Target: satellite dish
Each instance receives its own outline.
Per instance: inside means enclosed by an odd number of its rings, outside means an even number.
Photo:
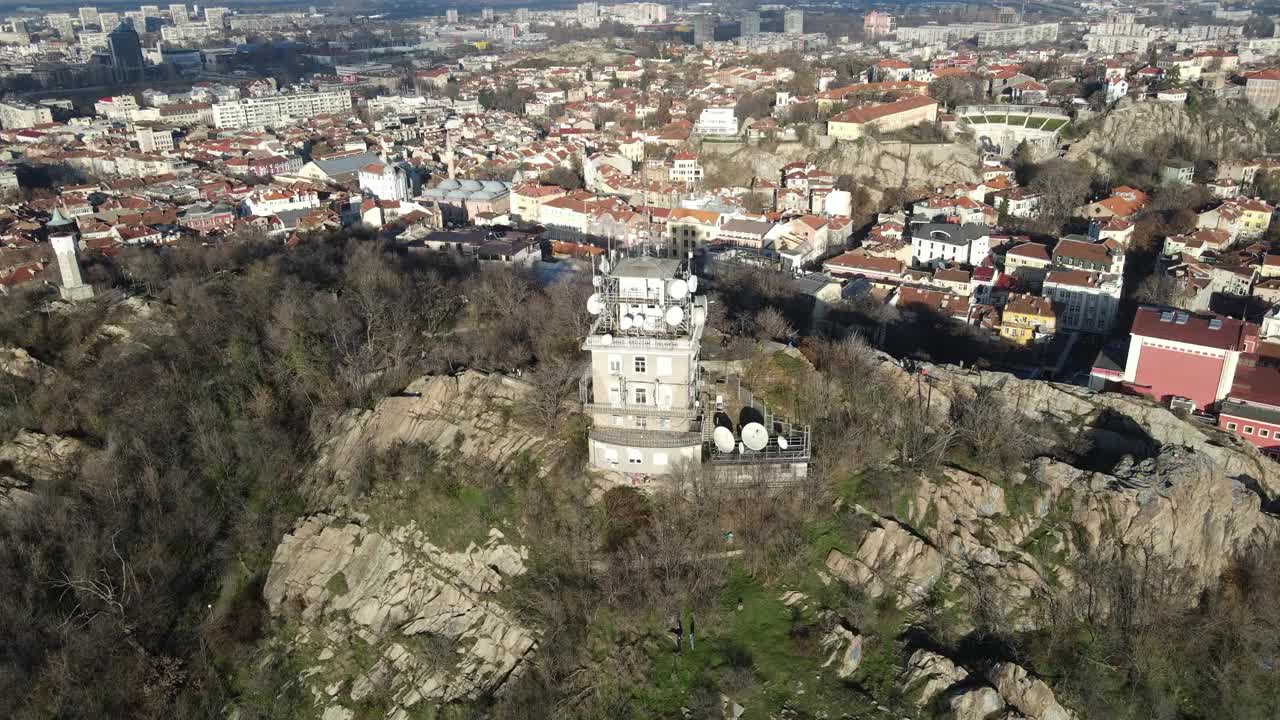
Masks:
[[[755,422],[747,423],[742,429],[741,434],[743,444],[749,449],[755,451],[763,450],[766,446],[768,441],[768,432],[762,424]]]
[[[593,293],[588,299],[586,305],[588,312],[592,315],[599,315],[603,310],[603,304],[598,294]]]
[[[789,444],[784,436],[779,435],[777,438],[777,442],[779,449],[784,450],[788,448]]]
[[[684,280],[678,279],[673,279],[668,286],[668,295],[672,298],[678,300],[684,298],[687,294],[689,289],[687,284]]]
[[[667,324],[674,327],[680,325],[684,319],[684,309],[678,306],[672,306],[667,309],[665,316]]]
[[[610,269],[610,264],[607,258],[602,258],[599,267],[602,272],[607,273]]]
[[[718,451],[725,453],[732,453],[735,447],[735,441],[732,431],[726,427],[720,426],[715,428],[712,434],[713,441]]]
[[[692,317],[694,324],[701,325],[705,323],[706,317],[706,309],[703,307],[695,307],[692,312]]]
[[[698,277],[691,274],[688,279],[687,285],[689,292],[696,292],[698,285]]]
[[[633,327],[633,318],[629,315],[623,315],[619,321],[619,325],[620,329],[624,331],[629,330]]]
[[[606,346],[612,345],[613,339],[612,334],[604,334],[601,338],[601,343]]]
[[[599,287],[601,285],[602,281],[601,277],[597,275],[593,275],[591,281],[593,286]]]

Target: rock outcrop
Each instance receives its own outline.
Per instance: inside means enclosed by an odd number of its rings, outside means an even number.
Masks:
[[[372,454],[384,451],[398,444],[427,444],[442,451],[466,455],[494,472],[501,472],[522,457],[537,460],[551,457],[563,443],[545,434],[545,428],[517,425],[522,401],[532,389],[527,383],[508,377],[469,370],[455,376],[427,376],[412,383],[400,394],[382,399],[373,409],[345,414],[319,453],[309,494],[316,508],[330,508],[344,500],[339,488]]]
[[[21,429],[12,440],[0,446],[0,512],[22,510],[34,503],[36,496],[32,489],[33,485],[50,481],[70,471],[87,448],[84,443],[76,439]]]
[[[1119,151],[1142,153],[1151,141],[1171,142],[1180,141],[1209,156],[1227,159],[1249,157],[1264,151],[1265,129],[1246,112],[1191,113],[1182,105],[1157,102],[1124,103],[1106,113],[1085,137],[1073,141],[1067,155],[1068,159],[1085,161],[1104,172],[1110,170],[1106,158]]]
[[[53,369],[31,356],[27,350],[19,347],[0,347],[0,373],[34,383],[43,382],[53,374]]]
[[[1060,705],[1051,689],[1042,681],[1033,677],[1021,666],[1009,662],[997,664],[992,670],[990,679],[1001,696],[1030,720],[1074,720],[1076,715]]]
[[[855,556],[851,557],[837,549],[831,549],[826,559],[826,566],[834,575],[852,586],[860,588],[868,597],[877,598],[892,591],[903,603],[921,599],[941,576],[944,568],[944,558],[935,548],[911,533],[899,523],[887,518],[880,518],[878,526],[869,531],[863,540]]]
[[[901,682],[902,686],[915,694],[916,704],[920,707],[925,707],[931,704],[937,696],[969,678],[969,672],[944,656],[927,650],[922,649],[914,652],[908,660]]]
[[[502,533],[493,530],[487,543],[456,554],[439,549],[411,524],[384,535],[322,513],[303,519],[277,548],[263,593],[272,616],[301,620],[295,637],[288,639],[290,652],[304,656],[313,653],[317,663],[303,674],[318,703],[343,707],[377,696],[394,708],[408,709],[420,703],[439,704],[472,700],[499,692],[508,680],[522,672],[537,640],[495,597],[509,579],[524,573],[525,551],[504,543]]]

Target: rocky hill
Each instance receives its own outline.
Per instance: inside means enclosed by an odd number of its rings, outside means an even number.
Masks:
[[[1208,158],[1226,160],[1257,156],[1265,151],[1268,127],[1248,109],[1223,105],[1192,112],[1184,106],[1170,103],[1150,102],[1136,103],[1126,100],[1099,118],[1086,123],[1087,134],[1072,142],[1066,159],[1083,161],[1103,172],[1108,170],[1108,157],[1118,153],[1140,153],[1152,142],[1181,143]]]

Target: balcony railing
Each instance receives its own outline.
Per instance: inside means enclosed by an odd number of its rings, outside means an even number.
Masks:
[[[689,407],[683,408],[663,407],[654,405],[584,403],[583,408],[586,413],[591,414],[595,413],[621,415],[660,416],[691,419],[696,417],[700,414],[700,409]]]
[[[702,434],[697,432],[672,432],[618,428],[596,428],[591,429],[589,433],[590,439],[606,443],[630,447],[659,448],[670,448],[698,446],[702,444]]]

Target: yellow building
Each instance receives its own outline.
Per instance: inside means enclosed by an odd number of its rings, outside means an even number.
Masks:
[[[918,96],[878,105],[854,108],[835,115],[828,122],[828,135],[838,140],[855,140],[864,136],[868,128],[874,129],[880,132],[890,132],[926,122],[936,122],[938,105],[936,100],[926,96]]]
[[[694,209],[678,208],[671,211],[667,224],[671,247],[675,250],[681,252],[697,249],[718,237],[722,223],[722,216],[718,212]]]
[[[1012,294],[1009,298],[1002,315],[1002,320],[999,330],[1001,337],[1020,345],[1028,345],[1040,338],[1053,335],[1056,330],[1056,315],[1049,299],[1026,294]]]

